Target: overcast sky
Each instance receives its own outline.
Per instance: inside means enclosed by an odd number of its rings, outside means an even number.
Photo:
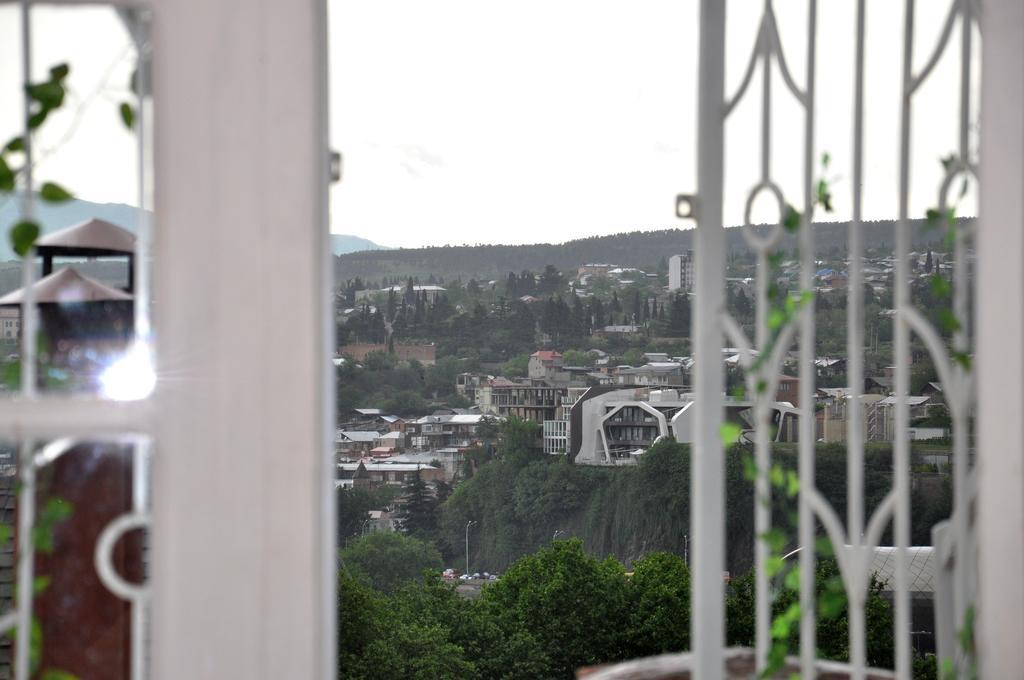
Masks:
[[[695,189],[697,6],[696,0],[643,0],[627,3],[604,0],[330,0],[331,137],[345,158],[345,180],[331,189],[332,232],[354,234],[391,246],[552,241],[631,230],[690,226],[674,217],[674,196]],[[39,146],[59,149],[39,167],[42,178],[58,178],[88,201],[135,203],[133,138],[119,123],[115,107],[126,97],[132,57],[126,34],[108,9],[36,9],[36,61],[40,69],[63,60],[74,64],[68,110],[50,122]],[[865,217],[884,218],[896,214],[902,2],[869,0],[868,15]],[[849,212],[855,2],[819,2],[817,151],[831,154],[837,213],[830,219],[846,219]],[[955,150],[959,69],[952,48],[915,99],[911,209],[918,215],[934,203],[941,170],[938,158]],[[760,81],[758,76],[727,125],[726,222],[740,223],[746,193],[759,177]],[[791,203],[799,203],[803,115],[774,73],[773,172]],[[753,42],[761,1],[731,0],[727,36],[727,92],[738,86]],[[783,43],[794,79],[804,86],[807,3],[801,0],[776,2]],[[18,90],[17,8],[0,5],[0,90]],[[919,2],[915,65],[925,62],[949,2]],[[18,107],[0,107],[0,135],[17,130]],[[774,220],[774,208],[759,200],[757,217]]]

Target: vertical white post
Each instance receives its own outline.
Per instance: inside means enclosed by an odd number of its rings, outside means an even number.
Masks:
[[[697,235],[695,326],[691,334],[695,341],[696,430],[691,483],[691,513],[694,544],[692,594],[691,640],[695,656],[694,676],[709,679],[721,677],[723,672],[724,620],[724,471],[723,448],[719,431],[723,410],[724,371],[721,356],[722,327],[720,318],[724,301],[724,234],[722,217],[725,33],[725,0],[702,0],[700,14],[698,125],[698,152]]]
[[[895,409],[895,429],[893,449],[893,487],[897,498],[893,520],[896,549],[896,571],[894,599],[895,669],[897,678],[909,680],[911,671],[910,626],[910,609],[907,550],[910,538],[909,417],[907,398],[909,391],[910,329],[903,312],[911,306],[908,264],[910,246],[909,199],[912,90],[913,70],[914,0],[905,0],[905,10],[901,110],[901,141],[899,155],[899,212],[895,238],[894,301],[898,313],[894,320]]]
[[[816,36],[816,18],[817,0],[809,0],[804,143],[804,211],[799,237],[801,260],[800,285],[801,291],[814,291],[815,258],[813,226],[814,194],[814,143]],[[800,317],[799,380],[800,413],[798,447],[800,485],[803,490],[813,489],[815,484],[815,413],[814,409],[815,389],[815,302],[812,297],[802,308]],[[815,557],[815,519],[808,493],[800,493],[799,499],[800,591],[801,614],[800,625],[800,646],[801,670],[806,678],[812,675],[817,652],[816,646]]]
[[[159,334],[157,370],[161,377],[153,398],[158,413],[153,475],[153,673],[157,680],[188,678],[334,678],[334,616],[331,494],[326,435],[332,415],[324,383],[330,375],[327,317],[327,175],[324,1],[160,0],[153,13],[153,78],[155,189],[154,327]]]
[[[977,640],[981,678],[1018,677],[1024,665],[1024,452],[1024,276],[1024,116],[1024,5],[1018,0],[986,0],[981,18],[983,32],[979,228],[977,233],[976,338],[978,469],[977,520],[979,589]]]

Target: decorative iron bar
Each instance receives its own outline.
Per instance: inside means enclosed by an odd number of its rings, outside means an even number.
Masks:
[[[810,0],[807,18],[807,62],[804,88],[797,85],[785,58],[771,0],[765,0],[754,44],[739,87],[730,98],[723,98],[725,3],[704,0],[701,5],[700,100],[698,111],[698,195],[695,199],[697,222],[697,290],[695,322],[695,386],[699,427],[696,437],[692,496],[695,546],[693,648],[697,677],[722,676],[721,602],[722,532],[721,442],[717,427],[722,421],[723,377],[720,355],[722,337],[740,350],[747,392],[754,397],[755,525],[755,652],[758,671],[767,668],[771,631],[771,590],[767,566],[770,551],[762,538],[771,528],[771,484],[770,406],[778,383],[782,358],[799,336],[799,488],[800,664],[804,677],[813,676],[816,653],[815,579],[815,532],[819,521],[833,546],[848,604],[851,678],[866,676],[865,600],[872,580],[872,559],[887,526],[893,522],[897,565],[894,583],[896,676],[910,679],[912,659],[907,555],[910,541],[909,361],[911,332],[920,337],[936,365],[953,421],[954,509],[951,520],[936,527],[938,659],[956,659],[955,629],[947,619],[962,623],[973,599],[973,549],[969,515],[974,485],[968,457],[969,419],[974,400],[969,351],[967,243],[971,228],[955,227],[953,316],[961,321],[948,350],[941,336],[913,305],[910,288],[909,149],[912,96],[937,65],[959,20],[961,24],[959,155],[947,168],[938,195],[939,214],[947,215],[950,186],[957,177],[978,176],[969,145],[971,86],[971,28],[978,19],[974,0],[953,0],[937,42],[921,71],[913,73],[914,0],[906,0],[900,156],[899,214],[896,226],[894,298],[895,430],[893,456],[893,487],[867,519],[864,514],[864,297],[862,215],[863,208],[865,0],[857,0],[852,155],[852,197],[847,294],[847,516],[845,524],[815,485],[815,309],[813,295],[802,295],[798,313],[773,328],[769,318],[770,253],[784,235],[788,206],[771,172],[771,67],[774,60],[787,90],[804,112],[803,208],[798,227],[801,292],[814,291],[815,266],[813,241],[816,0]],[[762,74],[760,178],[747,194],[742,235],[757,257],[755,338],[753,343],[723,305],[724,254],[722,200],[724,123],[746,93],[759,67]],[[767,191],[776,201],[780,220],[762,233],[754,229],[751,216],[754,200]]]
[[[27,680],[31,678],[35,547],[34,540],[37,473],[83,441],[68,436],[40,445],[41,438],[31,425],[25,426],[16,420],[19,456],[18,465],[16,596],[13,610],[0,615],[0,634],[16,631],[14,666],[14,680]],[[126,581],[116,572],[112,560],[115,543],[129,531],[150,528],[149,484],[151,443],[147,436],[118,434],[89,439],[130,445],[132,453],[132,510],[111,521],[101,534],[95,547],[94,561],[99,581],[117,597],[131,603],[130,677],[135,680],[145,679],[150,590],[149,583],[135,584]],[[144,209],[150,204],[146,128],[144,124],[148,91],[146,64],[149,60],[148,11],[123,9],[121,14],[135,43],[138,54],[137,108],[136,117],[139,196],[134,275],[136,344],[141,342],[148,354],[152,340],[148,305],[149,297],[148,272],[151,225]],[[37,345],[39,314],[34,296],[36,250],[33,246],[23,258],[21,269],[22,296],[20,308],[20,396],[24,402],[45,410],[47,401],[39,393]],[[31,100],[26,93],[24,100],[23,152],[25,157],[21,201],[22,219],[31,220],[35,217],[33,130],[31,124]],[[32,71],[31,0],[20,0],[23,91],[27,93]],[[61,429],[50,424],[39,431]],[[34,418],[44,424],[47,418]]]

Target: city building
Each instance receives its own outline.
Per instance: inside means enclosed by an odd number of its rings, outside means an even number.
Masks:
[[[422,417],[407,424],[407,431],[411,447],[418,451],[452,448],[467,448],[479,443],[479,427],[488,417],[483,414],[449,414],[439,415],[435,414]]]
[[[674,255],[669,258],[669,291],[691,292],[694,288],[694,263],[693,250],[687,250],[685,254],[678,254]]]
[[[417,361],[424,365],[432,365],[436,363],[436,346],[432,344],[413,344],[393,343],[393,353],[398,359],[404,361]],[[340,346],[337,351],[337,355],[350,357],[356,361],[363,361],[370,352],[389,352],[389,347],[385,344],[361,343]]]
[[[0,339],[7,341],[15,341],[19,338],[20,324],[20,312],[18,308],[14,307],[0,307]]]
[[[444,472],[441,468],[428,464],[395,462],[391,460],[377,460],[364,458],[357,461],[337,463],[336,487],[349,487],[402,486],[416,479],[417,475],[425,482],[444,481]]]
[[[492,407],[500,417],[514,416],[541,424],[546,420],[556,420],[556,411],[560,404],[560,398],[568,392],[568,386],[555,386],[542,382],[518,382],[491,386]]]
[[[562,369],[563,363],[563,358],[561,354],[555,351],[542,350],[534,353],[529,357],[528,366],[528,377],[532,380],[569,381],[569,374]]]
[[[570,415],[568,456],[578,465],[634,465],[647,449],[660,439],[670,437],[681,443],[692,443],[694,424],[693,396],[673,389],[654,389],[636,386],[621,388],[614,386],[592,387],[575,402]],[[799,411],[788,404],[776,402],[771,405],[771,422],[774,428],[776,442],[797,441]],[[730,400],[725,403],[726,420],[738,424],[741,430],[740,439],[747,442],[753,430],[753,402],[744,400]]]

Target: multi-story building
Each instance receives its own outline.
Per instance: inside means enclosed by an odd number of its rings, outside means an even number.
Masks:
[[[0,307],[0,340],[15,341],[19,338],[20,324],[20,309],[16,307]]]
[[[660,439],[672,438],[681,443],[691,443],[694,426],[693,396],[670,389],[654,389],[643,387],[600,386],[589,389],[573,406],[570,417],[568,455],[576,464],[599,465],[634,465],[647,449]],[[785,403],[774,402],[771,407],[771,421],[775,428],[775,441],[797,441],[799,410]],[[753,401],[727,400],[725,405],[726,419],[739,425],[741,429],[740,439],[746,441],[748,433],[753,431]]]
[[[479,428],[488,416],[481,414],[449,414],[447,415],[428,415],[407,424],[407,431],[412,448],[418,450],[431,450],[447,448],[467,448],[479,443]]]
[[[669,362],[652,362],[640,367],[625,366],[617,368],[615,372],[614,382],[620,385],[641,385],[682,387],[684,383],[683,367],[681,363],[667,361]]]
[[[500,417],[514,416],[541,424],[547,420],[555,420],[557,410],[560,405],[560,398],[568,393],[568,386],[553,386],[547,383],[530,381],[500,385],[492,385],[491,390],[492,406]]]
[[[548,454],[565,454],[569,448],[570,416],[572,407],[580,397],[591,388],[585,387],[569,387],[566,394],[560,398],[560,405],[556,410],[556,418],[552,420],[546,420],[543,424],[543,442],[544,452]]]
[[[528,366],[528,377],[532,380],[569,381],[569,374],[562,370],[563,364],[563,358],[561,354],[555,351],[542,350],[534,353],[529,357]]]
[[[685,254],[680,254],[674,255],[669,258],[669,291],[691,292],[694,287],[694,259],[692,250],[687,250]]]

